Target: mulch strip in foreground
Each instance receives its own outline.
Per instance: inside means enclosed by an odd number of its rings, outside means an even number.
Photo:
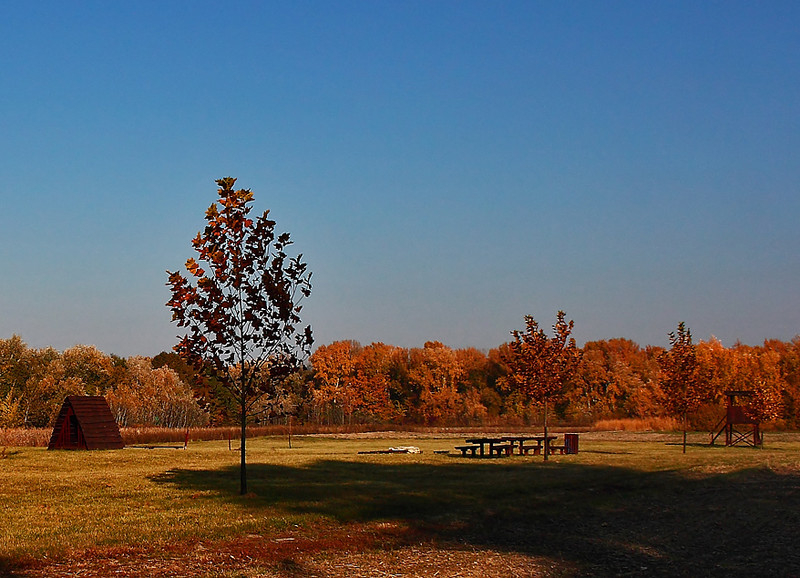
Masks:
[[[167,544],[159,546],[93,548],[81,551],[71,551],[54,559],[22,560],[5,570],[11,578],[78,577],[83,578],[119,577],[124,578],[166,577],[287,578],[431,577],[435,576],[489,578],[566,576],[574,573],[569,564],[557,564],[543,557],[437,542],[424,532],[388,523],[315,529],[312,535],[298,533],[275,536],[250,535],[235,539],[215,541],[202,540]]]

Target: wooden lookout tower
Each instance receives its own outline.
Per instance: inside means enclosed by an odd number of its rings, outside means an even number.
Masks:
[[[104,397],[100,396],[67,396],[56,419],[48,449],[82,449],[86,450],[103,449],[123,449],[124,445],[116,422]]]
[[[748,416],[743,405],[737,404],[737,399],[752,397],[752,391],[740,390],[730,390],[725,392],[727,399],[726,413],[714,429],[711,439],[711,446],[724,431],[726,447],[740,444],[754,447],[762,445],[762,440],[759,421]]]

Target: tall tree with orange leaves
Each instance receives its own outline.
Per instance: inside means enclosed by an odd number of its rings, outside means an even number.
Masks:
[[[683,453],[686,453],[688,418],[689,413],[696,410],[701,404],[711,396],[711,391],[709,379],[703,376],[697,356],[696,348],[692,341],[691,331],[686,326],[684,322],[680,322],[676,332],[669,332],[670,349],[665,351],[659,356],[658,361],[661,371],[661,388],[664,393],[663,403],[670,414],[682,418],[683,428]]]
[[[580,352],[577,348],[574,338],[570,337],[574,324],[573,320],[565,321],[565,311],[558,311],[556,322],[553,326],[553,336],[549,338],[533,317],[529,315],[525,317],[526,331],[512,330],[513,341],[509,343],[505,355],[505,361],[510,371],[504,381],[508,388],[518,388],[544,407],[544,437],[548,437],[548,411],[550,403],[562,395],[566,383],[573,375],[580,360]],[[545,451],[543,456],[547,459],[549,451]]]
[[[420,393],[418,409],[421,417],[427,424],[452,422],[457,416],[461,402],[458,390],[458,386],[464,375],[463,369],[453,350],[439,341],[430,341],[425,343],[422,349],[415,349],[410,352],[409,377]]]
[[[207,224],[192,242],[199,260],[187,259],[186,268],[193,281],[178,272],[168,272],[172,297],[166,304],[172,309],[172,320],[187,331],[174,348],[194,369],[221,384],[237,402],[241,432],[240,463],[240,493],[247,494],[246,455],[246,426],[248,418],[262,406],[258,403],[289,375],[296,371],[309,353],[313,341],[310,325],[300,329],[301,300],[311,294],[310,274],[301,254],[290,258],[286,252],[291,242],[289,233],[275,234],[275,223],[266,211],[254,220],[249,215],[254,194],[248,189],[234,189],[236,178],[217,179],[219,203],[213,203],[205,213]]]
[[[360,401],[360,393],[357,386],[356,371],[357,358],[361,348],[360,344],[354,341],[338,341],[328,345],[319,346],[313,354],[310,359],[314,374],[313,401],[316,413],[327,411],[329,423],[334,421],[334,412],[340,414],[342,423],[351,423],[352,416]]]

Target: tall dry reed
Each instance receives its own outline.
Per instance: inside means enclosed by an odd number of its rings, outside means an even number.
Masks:
[[[52,431],[50,428],[9,428],[5,429],[0,429],[0,446],[5,447],[45,447],[48,445]]]
[[[356,433],[381,430],[372,426],[323,426],[302,424],[304,425],[279,425],[247,426],[247,437],[275,436],[296,435],[305,435],[317,433]],[[120,429],[123,440],[127,445],[184,442],[187,435],[187,429],[150,427],[133,427]],[[214,427],[196,427],[188,428],[188,441],[237,440],[240,435],[240,428],[236,426],[216,426]],[[396,429],[386,426],[387,430]]]
[[[632,418],[616,419],[598,420],[592,427],[592,431],[673,431],[681,429],[680,423],[675,419],[670,417],[651,417],[649,418]]]

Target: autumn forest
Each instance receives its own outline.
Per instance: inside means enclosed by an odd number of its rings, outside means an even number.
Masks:
[[[458,425],[523,425],[541,422],[542,406],[536,398],[509,377],[512,341],[485,352],[474,348],[454,349],[434,340],[420,347],[406,348],[379,343],[363,345],[353,341],[338,341],[318,347],[307,361],[305,369],[289,376],[253,413],[255,423],[280,423],[291,415],[296,423],[327,425],[386,424]],[[236,423],[236,407],[223,388],[205,382],[205,388],[213,391],[202,400],[196,396],[200,378],[176,353],[164,352],[152,358],[108,355],[91,346],[80,345],[61,351],[30,348],[18,335],[0,341],[0,427],[45,427],[51,424],[66,394],[104,395],[121,426],[185,427]],[[586,342],[576,353],[574,370],[552,399],[551,418],[558,424],[588,425],[600,420],[674,415],[664,364],[665,348],[640,345],[626,338]],[[695,375],[704,393],[688,415],[692,428],[710,430],[722,415],[725,390],[754,390],[755,403],[768,401],[771,409],[761,417],[773,420],[775,427],[800,428],[800,336],[788,342],[769,340],[757,347],[738,344],[727,348],[715,339],[692,344],[696,365]]]

